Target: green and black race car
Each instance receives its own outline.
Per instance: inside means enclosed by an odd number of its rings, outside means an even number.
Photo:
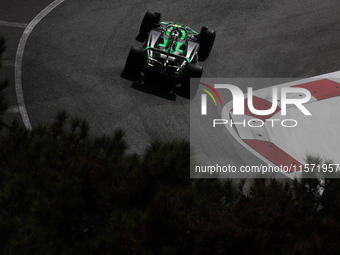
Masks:
[[[174,22],[167,22],[161,21],[161,13],[148,11],[144,17],[140,27],[140,34],[146,38],[142,47],[132,46],[126,61],[125,70],[132,74],[139,75],[142,71],[146,75],[152,72],[157,72],[163,75],[173,77],[182,84],[181,85],[185,92],[190,93],[190,97],[195,96],[199,83],[192,83],[190,89],[190,78],[201,78],[203,69],[198,63],[197,65],[198,57],[207,57],[212,49],[214,43],[216,32],[204,26],[199,33],[182,24]]]

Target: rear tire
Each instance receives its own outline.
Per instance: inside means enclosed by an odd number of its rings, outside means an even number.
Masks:
[[[157,12],[155,12],[147,11],[142,21],[140,28],[140,34],[144,36],[153,28],[154,24],[158,23],[160,21],[161,17],[161,13]]]
[[[141,72],[144,64],[145,62],[145,58],[144,51],[142,48],[134,46],[133,45],[130,49],[125,65],[125,69],[129,74],[136,75],[140,75]]]
[[[215,40],[216,32],[205,27],[202,27],[201,31],[199,35],[200,40],[199,38],[200,45],[199,54],[204,57],[207,57],[210,53],[213,46]]]
[[[189,63],[185,70],[184,69],[182,84],[183,91],[187,97],[188,96],[191,99],[193,99],[196,95],[198,89],[199,83],[198,83],[200,79],[202,76],[203,71],[203,67],[201,66],[190,63]],[[191,78],[198,78],[191,82],[190,81]]]

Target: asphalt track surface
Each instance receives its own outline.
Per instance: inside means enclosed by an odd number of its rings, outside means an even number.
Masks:
[[[189,112],[189,100],[164,88],[162,81],[140,83],[127,78],[123,72],[125,61],[131,45],[142,45],[137,39],[140,23],[146,10],[158,10],[162,12],[162,19],[166,21],[179,21],[198,31],[204,24],[218,32],[214,47],[209,57],[201,64],[204,68],[203,77],[277,78],[298,78],[309,77],[340,70],[340,63],[338,57],[340,53],[340,15],[338,15],[340,4],[339,0],[317,1],[262,0],[176,1],[151,1],[65,0],[38,22],[28,37],[23,51],[21,79],[22,95],[30,126],[50,122],[58,110],[65,109],[70,115],[88,119],[93,134],[111,134],[117,128],[123,128],[126,133],[126,139],[132,151],[141,152],[150,141],[155,140],[167,141],[177,139],[190,139]],[[10,80],[10,86],[6,91],[10,106],[6,119],[22,119],[18,106],[18,93],[15,89],[15,76],[17,52],[20,40],[26,27],[42,10],[53,2],[52,0],[0,0],[0,34],[7,39],[7,50],[3,58],[4,65],[0,73],[0,78]],[[224,146],[215,149],[215,141],[206,134],[200,144],[212,152],[230,160],[230,164],[238,166],[259,164],[263,162],[245,149],[226,131]],[[263,83],[252,86],[254,90],[273,85]],[[246,92],[246,85],[240,89]],[[230,95],[226,102],[232,99]],[[210,156],[199,155],[202,158]]]

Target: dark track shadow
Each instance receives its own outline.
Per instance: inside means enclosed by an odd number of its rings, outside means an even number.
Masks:
[[[146,35],[143,35],[139,33],[135,39],[136,40],[139,42],[144,42],[145,38],[146,40]]]
[[[164,78],[156,76],[145,77],[144,75],[135,76],[130,74],[124,70],[121,73],[120,77],[127,80],[133,81],[131,88],[150,94],[172,101],[176,101],[177,96],[185,97],[184,93],[180,87],[181,86],[178,82]]]
[[[190,95],[180,87],[176,87],[174,91],[175,94],[181,97],[188,99],[190,99]]]
[[[140,77],[131,74],[129,73],[124,69],[123,70],[120,75],[121,78],[131,81],[134,81],[138,79]]]
[[[198,61],[203,62],[207,59],[209,55],[205,55],[201,54],[200,56],[199,54]]]
[[[174,87],[173,83],[172,85],[163,80],[154,78],[156,79],[152,79],[138,80],[134,81],[131,87],[131,88],[150,94],[166,99],[172,101],[176,101],[177,96],[174,92]]]

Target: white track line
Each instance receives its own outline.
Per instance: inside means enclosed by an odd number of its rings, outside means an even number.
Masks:
[[[21,76],[22,78],[22,62],[24,50],[27,40],[30,34],[36,25],[48,14],[56,7],[65,0],[55,0],[37,15],[27,26],[24,31],[19,43],[16,55],[15,66],[15,87],[18,104],[20,113],[22,117],[24,124],[27,129],[32,129],[32,127],[28,116],[26,107],[24,102],[24,98],[23,93]]]
[[[26,28],[28,24],[27,23],[11,22],[4,21],[0,21],[0,26],[14,27],[21,28]]]

